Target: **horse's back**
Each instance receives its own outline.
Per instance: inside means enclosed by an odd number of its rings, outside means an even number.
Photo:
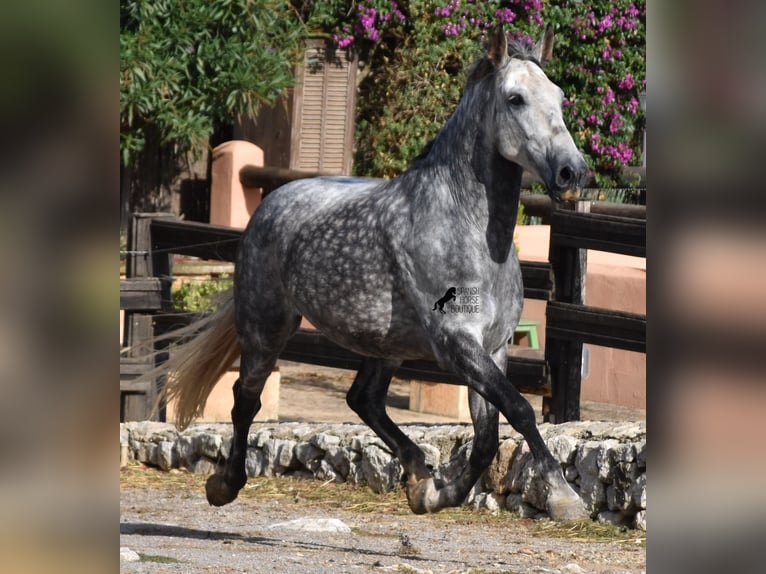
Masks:
[[[285,251],[293,238],[314,221],[332,216],[332,212],[347,203],[359,198],[367,189],[375,187],[376,182],[359,178],[329,176],[296,180],[278,188],[266,196],[251,218],[243,234],[240,260],[237,264],[246,264],[248,258],[266,250]]]
[[[280,225],[280,233],[287,233],[298,228],[304,223],[321,216],[325,216],[343,205],[357,201],[370,190],[378,186],[380,182],[353,177],[327,176],[293,181],[271,192],[263,201],[252,217],[249,227],[253,227],[252,232],[257,232],[257,228],[270,220]]]

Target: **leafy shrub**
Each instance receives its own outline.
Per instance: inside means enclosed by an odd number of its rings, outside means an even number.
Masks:
[[[541,35],[543,21],[556,28],[556,49],[547,73],[567,93],[564,114],[577,145],[584,152],[600,187],[618,184],[622,165],[638,162],[644,118],[638,97],[645,85],[645,0],[546,1],[526,0],[295,0],[291,3],[278,0],[120,0],[120,144],[123,163],[129,166],[149,140],[169,144],[177,155],[206,142],[216,126],[230,124],[240,115],[253,115],[261,102],[271,102],[294,82],[293,67],[300,59],[302,42],[311,34],[322,34],[358,54],[362,65],[358,97],[355,170],[361,176],[392,176],[402,171],[438,131],[458,103],[467,65],[480,53],[479,41],[494,24],[505,23],[510,35],[529,42]]]
[[[135,0],[120,0],[120,144],[123,163],[128,166],[150,137],[157,133],[163,143],[173,142],[177,147],[176,154],[206,143],[216,123],[230,124],[235,117],[244,114],[253,115],[260,102],[274,102],[282,91],[294,83],[293,64],[299,56],[305,31],[298,17],[286,2],[270,0],[157,0],[146,2]]]
[[[217,278],[206,280],[191,280],[185,281],[178,287],[173,289],[171,295],[172,300],[175,307],[180,310],[196,312],[205,311],[214,308],[217,294],[224,292],[231,288],[233,284],[233,278],[227,273],[223,273]]]

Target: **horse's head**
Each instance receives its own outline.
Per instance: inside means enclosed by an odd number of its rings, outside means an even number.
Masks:
[[[496,149],[505,158],[521,166],[541,179],[553,200],[560,201],[564,192],[583,186],[589,170],[564,123],[562,113],[563,91],[544,74],[542,67],[552,57],[553,31],[549,26],[534,49],[515,43],[510,47],[502,27],[497,27],[492,33],[486,58],[482,59],[469,78],[469,83],[490,75],[494,80],[494,137]]]

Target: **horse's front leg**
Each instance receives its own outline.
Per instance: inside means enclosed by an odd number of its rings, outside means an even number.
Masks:
[[[508,380],[504,372],[470,334],[461,332],[451,334],[441,356],[442,363],[448,365],[468,383],[469,387],[500,410],[514,428],[523,435],[541,472],[548,489],[548,495],[546,504],[548,513],[554,520],[565,520],[581,518],[587,515],[583,502],[565,479],[560,465],[552,455],[542,439],[536,424],[534,411],[529,403]],[[485,435],[480,442],[474,445],[483,445],[488,440]]]

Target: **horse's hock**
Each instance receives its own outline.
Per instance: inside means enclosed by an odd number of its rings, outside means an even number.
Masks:
[[[556,425],[540,424],[540,432],[552,453],[562,465],[565,477],[582,498],[593,519],[646,530],[646,423],[569,422]],[[246,465],[248,477],[286,475],[301,478],[368,484],[376,493],[400,488],[401,465],[367,426],[351,424],[283,423],[278,424],[256,423],[249,432]],[[130,422],[120,424],[121,448],[125,464],[138,462],[164,469],[184,468],[194,473],[213,474],[217,462],[227,457],[233,429],[227,424],[195,424],[181,433],[171,424],[147,422]],[[501,425],[501,447],[492,464],[467,497],[465,504],[498,512],[505,509],[526,517],[545,517],[545,493],[542,480],[536,476],[531,455],[523,438],[508,425]],[[457,424],[403,425],[403,430],[426,453],[426,462],[438,469],[438,474],[448,479],[462,468],[470,454],[473,432],[470,425]]]

